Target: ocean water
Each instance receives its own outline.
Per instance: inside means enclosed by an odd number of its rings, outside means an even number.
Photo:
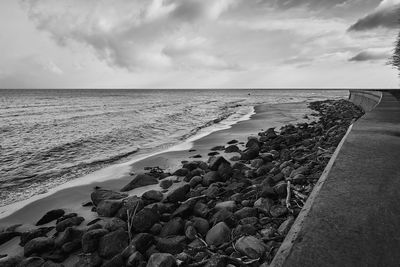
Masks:
[[[0,207],[44,192],[51,188],[77,178],[111,164],[127,161],[138,153],[144,154],[168,148],[195,136],[200,130],[212,132],[219,123],[233,124],[247,114],[253,112],[253,107],[258,104],[299,102],[342,97],[346,97],[348,91],[255,90],[0,90]]]

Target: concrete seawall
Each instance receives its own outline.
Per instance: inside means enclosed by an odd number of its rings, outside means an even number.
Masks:
[[[313,191],[291,230],[284,241],[271,266],[400,266],[400,233],[399,228],[400,216],[400,101],[389,92],[350,91],[350,100],[359,105],[366,111],[371,110],[354,124],[347,132]]]

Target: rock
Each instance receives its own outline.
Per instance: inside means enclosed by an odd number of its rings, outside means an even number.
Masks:
[[[267,226],[267,227],[261,230],[261,233],[263,237],[269,239],[275,236],[276,231],[274,227],[270,226]]]
[[[91,193],[91,199],[94,205],[97,206],[100,201],[105,200],[120,199],[128,197],[128,195],[126,194],[121,193],[109,190],[102,189],[98,189]]]
[[[235,209],[236,209],[236,202],[231,200],[231,201],[220,202],[215,205],[214,209],[217,210],[226,209],[232,211]]]
[[[143,198],[146,200],[157,202],[158,202],[162,201],[163,197],[163,194],[160,192],[156,190],[149,190],[151,191],[147,191],[142,195],[142,199]]]
[[[281,171],[283,175],[287,178],[289,177],[293,170],[293,167],[289,166],[286,167],[281,170]]]
[[[121,254],[118,254],[113,257],[113,258],[102,265],[102,267],[117,267],[126,266],[125,261],[122,256]]]
[[[263,136],[267,138],[267,140],[273,139],[277,137],[277,135],[274,128],[269,128],[268,130],[263,133]]]
[[[104,258],[111,258],[113,257],[122,251],[128,246],[129,242],[128,234],[126,231],[120,230],[116,230],[118,231],[112,232],[101,237],[99,241],[98,248],[99,255]]]
[[[184,236],[172,236],[174,237],[170,237],[158,238],[156,241],[156,245],[157,249],[161,252],[173,254],[177,254],[182,252],[186,246],[186,237]]]
[[[134,229],[138,232],[144,232],[149,230],[155,223],[159,222],[160,217],[158,213],[157,209],[155,206],[152,208],[146,208],[138,212],[134,218],[132,224]]]
[[[287,161],[291,159],[290,152],[288,149],[282,149],[280,153],[280,157],[281,161]]]
[[[170,254],[166,253],[154,253],[150,257],[146,267],[175,267],[176,265],[176,261],[174,257]]]
[[[246,224],[244,225],[239,225],[234,229],[233,234],[235,238],[241,237],[242,236],[251,235],[255,235],[257,234],[257,230],[254,225]]]
[[[137,212],[141,211],[144,208],[145,204],[143,200],[135,195],[124,199],[122,206],[115,216],[125,221],[127,220],[127,211],[132,214],[136,211]]]
[[[177,170],[172,174],[175,176],[184,177],[188,175],[189,175],[190,171],[190,170],[186,168],[182,168]]]
[[[161,179],[160,186],[162,189],[167,189],[172,186],[173,183],[172,180],[166,179],[162,180]]]
[[[160,237],[164,237],[178,235],[183,233],[183,220],[179,217],[175,217],[164,225],[160,234]]]
[[[199,233],[203,236],[205,236],[209,230],[209,224],[207,220],[203,218],[199,217],[195,217],[191,220],[193,224],[192,224],[193,226],[196,230]]]
[[[189,182],[190,187],[193,188],[197,186],[198,184],[202,183],[203,179],[201,176],[195,176],[191,178]]]
[[[213,171],[217,171],[219,166],[223,163],[230,165],[229,161],[227,161],[224,157],[220,156],[216,157],[212,157],[209,164],[209,169]]]
[[[47,233],[53,229],[55,228],[53,227],[44,227],[36,229],[21,233],[20,240],[20,246],[24,246],[27,242],[37,237],[45,237]]]
[[[225,153],[231,153],[240,152],[240,150],[238,146],[234,145],[231,145],[226,148],[225,149]]]
[[[41,253],[46,251],[47,250],[51,250],[54,246],[54,241],[52,238],[44,237],[38,237],[31,240],[27,243],[26,244],[24,248],[24,256],[27,257],[28,257],[34,253],[40,254]]]
[[[222,209],[213,214],[210,220],[211,225],[214,225],[220,222],[224,222],[228,224],[229,225],[234,224],[234,218],[233,213],[225,209]]]
[[[260,145],[260,143],[257,137],[253,136],[249,136],[248,138],[248,142],[246,143],[246,147],[250,148],[251,147],[259,147]]]
[[[242,237],[238,240],[236,241],[235,246],[236,250],[243,254],[243,255],[253,259],[261,258],[265,252],[266,251],[266,247],[262,241],[253,236],[245,236],[247,237]]]
[[[256,217],[248,217],[241,219],[239,222],[240,224],[244,225],[248,224],[251,225],[256,225],[258,222],[258,218]]]
[[[278,205],[276,205],[271,207],[270,212],[271,216],[275,217],[275,218],[284,216],[288,211],[286,207],[284,206]]]
[[[264,161],[263,160],[258,158],[259,159],[255,159],[251,160],[250,165],[251,163],[251,167],[256,168],[260,168],[264,163]]]
[[[150,230],[149,230],[151,234],[155,235],[159,235],[162,229],[162,225],[158,223],[157,223],[153,225]]]
[[[59,218],[65,214],[65,211],[61,209],[56,209],[48,212],[36,223],[36,227],[37,226],[49,223],[50,222]]]
[[[256,208],[267,214],[269,214],[270,210],[273,205],[273,200],[272,200],[268,198],[259,198],[254,204],[254,208]]]
[[[209,230],[206,236],[206,241],[208,245],[211,245],[218,246],[222,244],[230,241],[230,234],[231,232],[229,228],[224,222],[220,222],[213,227]]]
[[[103,229],[97,229],[86,232],[82,237],[82,249],[84,253],[88,253],[95,252],[98,246],[98,245],[100,238],[109,233],[107,230]]]
[[[118,211],[122,206],[122,201],[120,200],[102,200],[98,205],[96,210],[99,216],[108,217],[113,217]]]
[[[58,234],[58,235],[55,240],[55,244],[57,247],[61,247],[65,244],[69,242],[73,242],[81,243],[81,241],[83,234],[83,230],[77,229],[73,227],[69,227],[63,232]]]
[[[216,146],[210,149],[212,151],[223,151],[225,148],[225,146]]]
[[[188,226],[187,226],[185,230],[185,234],[186,238],[192,241],[196,239],[197,235],[197,232],[195,228],[193,227],[195,226],[190,225]]]
[[[66,219],[58,223],[57,222],[56,228],[57,232],[63,232],[66,228],[74,226],[77,226],[81,224],[84,220],[84,218],[82,217],[73,217]]]
[[[167,196],[166,199],[171,202],[175,203],[176,202],[183,201],[187,198],[187,194],[190,190],[190,185],[188,184],[183,184],[170,192]]]
[[[230,141],[226,144],[230,145],[235,144],[239,142],[240,141],[234,139]]]
[[[235,217],[239,219],[239,220],[248,217],[256,217],[258,214],[257,209],[248,207],[245,207],[239,210],[234,213]]]
[[[274,159],[274,155],[271,153],[263,153],[258,156],[266,163],[272,162]]]
[[[78,255],[79,260],[78,261],[75,265],[75,267],[100,267],[102,264],[103,260],[99,257],[98,253],[93,253],[85,254],[83,253]]]
[[[216,185],[214,184],[212,185],[208,188],[202,192],[206,197],[207,195],[207,198],[212,199],[213,199],[217,198],[220,192],[220,188]]]
[[[149,185],[158,184],[158,179],[154,177],[147,174],[139,174],[135,176],[131,182],[130,182],[121,189],[122,192],[130,191],[136,188]]]
[[[154,237],[151,235],[147,233],[138,233],[132,240],[131,245],[132,245],[140,252],[144,254],[154,243]]]
[[[18,265],[18,267],[41,267],[45,262],[45,260],[39,257],[28,257],[21,261]]]
[[[204,267],[226,267],[227,265],[227,258],[223,256],[217,254],[212,256],[211,257],[207,262]]]
[[[4,232],[0,232],[0,245],[1,245],[9,241],[15,237],[20,236],[20,233],[18,232],[11,232],[8,231]]]
[[[285,198],[287,194],[287,183],[283,181],[281,182],[280,182],[273,187],[274,192],[280,197],[278,198]]]
[[[242,154],[241,157],[242,160],[251,160],[257,158],[259,154],[259,148],[256,146],[246,149]]]
[[[290,216],[279,226],[278,231],[278,233],[283,236],[285,236],[289,231],[293,224],[295,220],[296,219],[292,216]]]
[[[196,216],[202,217],[204,218],[208,216],[209,210],[207,205],[200,201],[199,201],[194,205],[193,210],[193,214]]]
[[[285,177],[284,177],[283,173],[279,173],[277,174],[272,177],[272,181],[275,183],[279,183],[277,182],[284,180]]]
[[[222,162],[219,166],[217,172],[222,181],[226,181],[231,178],[232,174],[232,169],[230,163]]]
[[[137,251],[130,255],[126,263],[127,266],[130,267],[136,267],[141,265],[139,264],[145,260],[145,259],[143,255],[138,251]]]
[[[207,172],[203,177],[203,184],[204,186],[208,186],[212,184],[213,183],[217,182],[219,179],[219,175],[217,171],[209,171],[211,172]]]
[[[14,267],[18,266],[18,265],[23,259],[23,257],[19,256],[7,256],[0,259],[0,266],[5,267]]]
[[[107,221],[107,222],[104,226],[104,228],[110,232],[117,231],[115,230],[121,229],[127,231],[127,223],[121,219],[116,217],[114,217]]]
[[[65,243],[61,248],[61,251],[67,255],[68,255],[81,248],[81,242],[79,241],[71,241],[73,242],[69,242]]]

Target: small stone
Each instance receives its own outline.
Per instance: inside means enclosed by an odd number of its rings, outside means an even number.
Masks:
[[[161,180],[160,183],[160,187],[163,189],[167,189],[172,186],[173,182],[174,181],[167,179],[163,179],[165,180]]]
[[[253,236],[245,236],[247,237],[242,237],[235,243],[235,247],[239,252],[248,257],[252,259],[254,259],[261,258],[265,252],[266,251],[266,247],[264,243],[260,240]]]
[[[206,219],[199,217],[196,217],[192,218],[193,227],[195,228],[197,232],[201,234],[203,236],[205,236],[209,230],[209,223]]]
[[[177,254],[182,252],[186,246],[186,237],[184,236],[175,236],[171,237],[159,238],[156,241],[156,246],[159,251],[162,252],[174,254]]]
[[[97,206],[100,201],[104,200],[117,199],[121,199],[126,197],[129,195],[121,193],[109,190],[102,189],[98,189],[91,193],[91,199],[94,205]]]
[[[129,267],[135,267],[139,266],[140,263],[145,260],[143,255],[138,251],[135,252],[129,256],[128,261],[127,259],[126,265]]]
[[[206,236],[206,241],[208,245],[211,245],[218,246],[226,242],[230,241],[230,232],[231,232],[229,228],[224,222],[220,222],[213,227],[209,230]]]
[[[182,233],[183,233],[183,220],[179,217],[175,217],[164,225],[161,231],[160,236],[160,237],[164,237],[178,235]]]
[[[56,228],[57,232],[63,232],[66,228],[74,226],[77,226],[81,224],[84,220],[84,218],[82,217],[73,217],[66,219],[58,223],[57,222]]]
[[[270,212],[271,216],[275,217],[275,218],[284,216],[288,211],[286,207],[280,205],[276,205],[271,207]]]
[[[204,218],[208,216],[209,210],[207,205],[199,201],[194,205],[193,210],[193,214],[196,216],[202,217]]]
[[[166,198],[167,200],[174,203],[177,202],[186,200],[187,196],[187,194],[190,190],[190,185],[188,184],[184,184],[176,188],[169,193]]]
[[[267,214],[268,214],[270,210],[273,205],[273,200],[272,200],[268,198],[259,198],[254,204],[254,208],[256,208],[262,211]]]
[[[229,210],[233,211],[232,210],[236,209],[236,205],[235,201],[227,201],[223,202],[220,202],[215,205],[214,209],[217,210],[225,209]]]
[[[279,227],[278,229],[278,233],[283,236],[285,236],[289,231],[293,224],[295,219],[294,218],[293,216],[289,216]]]
[[[257,209],[248,207],[245,207],[239,210],[234,213],[235,217],[239,219],[239,220],[248,217],[256,217],[258,214]]]
[[[163,197],[163,194],[160,192],[156,190],[151,190],[146,192],[142,195],[142,199],[143,198],[147,200],[158,202],[162,201]]]
[[[166,253],[154,253],[150,257],[146,267],[175,267],[176,265],[176,261],[174,257],[170,254]]]
[[[240,150],[238,146],[234,145],[231,145],[226,148],[225,149],[225,153],[231,153],[240,152]]]

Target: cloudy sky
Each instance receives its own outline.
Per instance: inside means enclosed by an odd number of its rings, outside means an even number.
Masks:
[[[396,71],[386,64],[392,52],[399,29],[397,23],[400,0],[83,0],[0,0],[0,88],[258,88],[346,88],[350,87],[373,88],[390,88],[400,86]]]

